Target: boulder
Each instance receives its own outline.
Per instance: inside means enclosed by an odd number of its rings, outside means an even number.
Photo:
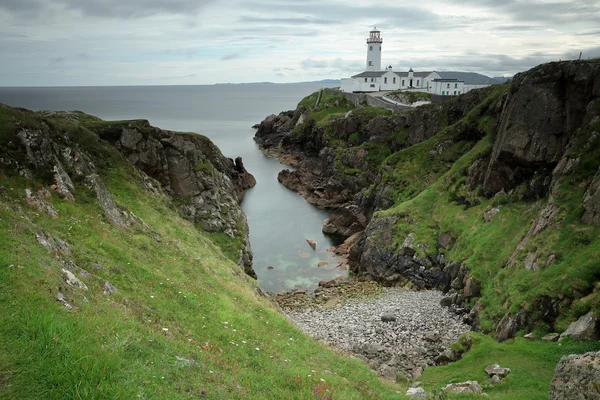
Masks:
[[[447,348],[435,358],[435,362],[440,365],[444,365],[450,362],[453,362],[459,359],[459,356],[451,349],[453,348]]]
[[[439,341],[440,337],[440,336],[439,332],[435,331],[428,331],[430,332],[426,332],[423,338],[427,341],[431,342],[435,342]]]
[[[448,384],[444,389],[446,391],[464,394],[482,394],[483,390],[477,381],[467,381],[465,382]]]
[[[552,341],[550,342],[558,341],[558,340],[560,336],[558,333],[550,333],[544,336],[543,336],[541,340],[546,341]]]
[[[480,287],[479,285],[473,278],[469,277],[466,281],[463,294],[464,294],[464,297],[468,299],[468,298],[477,297],[480,295]]]
[[[427,394],[423,388],[421,387],[418,387],[414,388],[409,388],[406,393],[406,397],[412,399],[426,399],[428,398]]]
[[[484,222],[487,223],[493,220],[493,219],[500,211],[500,209],[495,207],[496,208],[491,208],[487,210],[486,211],[483,216]]]
[[[499,378],[503,378],[505,377],[512,372],[509,368],[503,368],[499,366],[501,365],[495,364],[492,365],[490,365],[485,368],[485,372],[491,377],[496,376],[494,375],[501,377]]]
[[[501,382],[501,378],[497,375],[493,375],[491,378],[491,382],[493,385],[498,384]]]
[[[323,233],[341,236],[344,237],[349,237],[365,229],[367,223],[367,219],[357,205],[351,204],[339,208],[334,211],[331,216],[324,221],[322,228]]]
[[[600,337],[599,333],[600,331],[600,324],[591,311],[585,315],[581,317],[576,321],[570,324],[567,330],[560,335],[560,339],[568,336],[576,340],[598,340]]]
[[[555,370],[554,378],[551,383],[550,400],[561,400],[566,399],[577,400],[600,399],[600,352],[590,352],[582,355],[571,355],[562,357]]]
[[[70,271],[65,269],[62,269],[63,275],[66,283],[69,285],[77,287],[83,290],[88,290],[88,287]]]
[[[445,234],[440,235],[437,242],[438,246],[439,247],[444,249],[449,250],[452,248],[456,241],[456,240],[452,235],[448,233],[443,233]]]
[[[316,250],[317,243],[313,240],[309,239],[306,239],[306,240],[310,247],[314,250]]]

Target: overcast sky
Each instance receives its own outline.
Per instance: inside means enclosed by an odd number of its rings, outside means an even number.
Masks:
[[[0,0],[0,86],[127,85],[199,84],[266,81],[289,82],[346,77],[365,69],[366,38],[373,25],[381,30],[383,39],[382,65],[391,65],[397,70],[454,70],[479,72],[491,76],[510,75],[547,61],[577,57],[582,50],[584,58],[600,56],[600,0],[529,1],[525,0],[436,0],[432,1],[280,0]]]

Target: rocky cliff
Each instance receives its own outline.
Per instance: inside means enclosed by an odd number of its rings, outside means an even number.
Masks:
[[[355,272],[391,285],[406,285],[418,288],[439,288],[448,293],[443,303],[462,313],[473,326],[487,332],[494,331],[500,341],[528,329],[565,331],[569,323],[590,310],[600,311],[597,289],[598,270],[596,253],[600,250],[598,222],[600,159],[600,62],[592,61],[548,63],[517,75],[510,84],[473,91],[440,105],[423,106],[411,111],[391,112],[349,102],[342,93],[324,90],[320,104],[315,108],[312,99],[302,101],[297,110],[269,117],[258,126],[256,139],[263,150],[297,167],[294,171],[282,171],[278,180],[319,206],[332,209],[334,214],[324,225],[324,231],[347,237],[354,234],[350,257]]]
[[[117,164],[115,160],[106,159],[102,147],[112,145],[135,166],[151,191],[166,194],[171,197],[183,215],[205,231],[218,235],[226,235],[231,239],[223,250],[242,266],[246,273],[254,277],[246,218],[239,205],[245,190],[255,185],[254,177],[246,171],[240,158],[234,161],[223,156],[219,149],[207,138],[197,134],[176,133],[153,127],[145,120],[108,122],[79,112],[32,112],[0,105],[2,115],[8,122],[3,125],[3,147],[0,163],[2,167],[26,178],[43,177],[44,190],[54,190],[67,201],[77,201],[78,192],[87,189],[95,193],[110,223],[124,228],[136,222],[136,217],[129,211],[121,208],[106,188],[104,181]],[[52,212],[45,204],[44,195],[39,192],[29,194],[30,202],[39,206],[42,211]]]

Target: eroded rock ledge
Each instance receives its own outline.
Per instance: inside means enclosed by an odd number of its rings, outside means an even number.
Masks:
[[[152,195],[169,195],[180,209],[183,215],[208,232],[214,233],[221,232],[242,242],[238,261],[248,275],[256,277],[252,267],[252,255],[249,243],[246,217],[239,205],[245,190],[255,185],[255,179],[244,167],[241,157],[235,160],[224,157],[218,148],[207,138],[201,135],[172,132],[153,127],[146,120],[122,121],[107,121],[79,112],[31,112],[27,110],[11,108],[0,104],[6,112],[15,114],[16,125],[5,127],[15,134],[6,135],[4,155],[0,160],[0,165],[27,178],[40,177],[52,189],[67,201],[74,202],[82,185],[93,191],[109,222],[124,229],[135,224],[143,224],[136,216],[119,206],[103,181],[103,177],[113,166],[113,161],[102,149],[108,143],[116,148],[133,164]],[[50,208],[45,200],[47,189],[36,192],[28,191],[28,202],[57,219],[58,215],[55,209]]]

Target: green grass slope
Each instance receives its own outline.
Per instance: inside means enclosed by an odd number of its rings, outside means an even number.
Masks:
[[[66,202],[53,191],[46,201],[58,211],[59,217],[54,219],[25,202],[25,189],[36,191],[47,186],[45,176],[24,179],[7,166],[0,170],[0,350],[0,398],[13,399],[330,399],[398,398],[394,386],[380,382],[363,362],[336,353],[303,334],[274,309],[267,300],[257,295],[255,283],[211,241],[209,236],[181,218],[168,196],[152,194],[143,184],[140,176],[115,149],[81,126],[78,120],[60,119],[63,130],[87,137],[79,142],[80,148],[93,155],[100,175],[119,206],[135,214],[141,222],[127,229],[112,227],[104,217],[93,193],[80,182],[75,182],[77,191],[74,202]],[[15,133],[24,127],[37,127],[51,123],[36,114],[4,108],[0,117],[0,137],[6,157]],[[35,239],[40,234],[69,243],[58,250],[48,250]],[[63,271],[67,264],[87,286],[87,291],[67,284]],[[60,291],[74,308],[70,312],[55,298]],[[104,294],[106,280],[117,289],[116,293]],[[61,134],[51,133],[53,140],[61,140]]]

